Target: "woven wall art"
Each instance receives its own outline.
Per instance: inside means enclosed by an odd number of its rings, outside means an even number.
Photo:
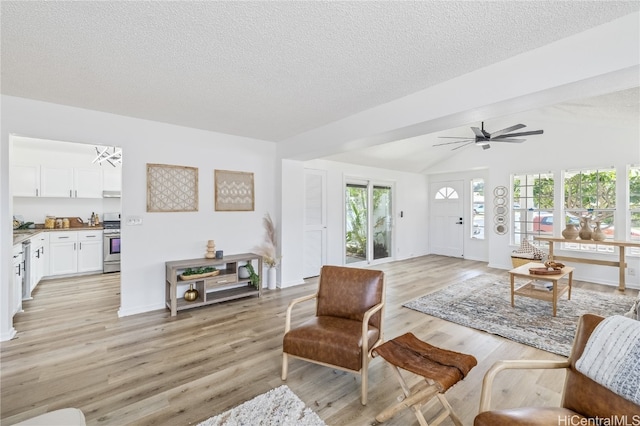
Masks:
[[[222,170],[214,170],[215,190],[215,211],[254,211],[254,178],[253,173]]]
[[[198,211],[198,169],[193,167],[158,164],[147,164],[147,212],[181,212]]]

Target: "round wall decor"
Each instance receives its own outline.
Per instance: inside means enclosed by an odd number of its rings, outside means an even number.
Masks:
[[[507,188],[503,186],[497,186],[494,190],[494,195],[497,197],[506,197],[508,192],[507,193]]]
[[[493,191],[494,195],[494,220],[495,224],[494,228],[494,232],[499,235],[503,235],[507,233],[508,229],[507,225],[508,219],[508,210],[507,206],[508,191],[505,186],[496,186]]]

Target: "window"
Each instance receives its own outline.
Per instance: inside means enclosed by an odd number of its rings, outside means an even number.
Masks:
[[[554,190],[554,177],[552,173],[518,174],[512,176],[513,185],[512,220],[514,225],[513,230],[513,243],[519,245],[523,239],[533,240],[533,236],[543,235],[548,236],[553,236]]]
[[[472,198],[471,202],[472,208],[472,217],[471,238],[478,239],[484,239],[485,219],[485,214],[484,179],[471,179],[471,190]]]
[[[640,241],[640,166],[633,166],[629,168],[628,179],[629,189],[628,187],[630,220],[629,227],[630,231],[629,236],[629,241]],[[640,255],[640,249],[636,248],[630,248],[629,254]]]
[[[435,199],[459,199],[457,191],[453,188],[449,187],[442,187],[442,188],[438,190],[435,196]]]
[[[577,219],[581,221],[587,220],[591,228],[598,222],[607,239],[613,239],[615,231],[614,222],[614,216],[616,205],[616,169],[593,169],[589,170],[567,171],[564,178],[565,213],[568,221]],[[581,245],[577,243],[566,243],[565,247],[587,251],[614,252],[614,247],[609,246]]]

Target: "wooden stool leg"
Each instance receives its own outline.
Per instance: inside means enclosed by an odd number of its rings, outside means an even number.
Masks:
[[[389,407],[376,416],[376,420],[381,423],[389,419],[398,412],[407,408],[415,408],[412,406],[417,405],[418,411],[420,406],[435,396],[439,391],[437,386],[429,386],[421,390],[410,395],[405,399],[400,402]],[[425,425],[427,425],[421,412],[419,416],[416,414],[419,420],[423,420]]]
[[[452,420],[455,425],[456,426],[463,426],[463,424],[458,416],[456,415],[448,401],[443,394],[438,394],[437,396],[443,406],[444,406],[448,413],[448,415]]]
[[[441,418],[439,418],[437,422],[434,422],[434,426],[438,424],[447,417],[450,417],[456,426],[463,426],[461,421],[454,411],[444,394],[438,393],[436,396],[443,407],[445,411],[442,413]],[[424,379],[430,384],[435,384],[435,381],[431,379]]]

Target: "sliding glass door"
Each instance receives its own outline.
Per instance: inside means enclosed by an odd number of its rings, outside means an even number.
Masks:
[[[351,180],[346,183],[345,192],[345,264],[366,263],[391,257],[392,249],[392,190],[390,185],[374,184],[368,181]]]

